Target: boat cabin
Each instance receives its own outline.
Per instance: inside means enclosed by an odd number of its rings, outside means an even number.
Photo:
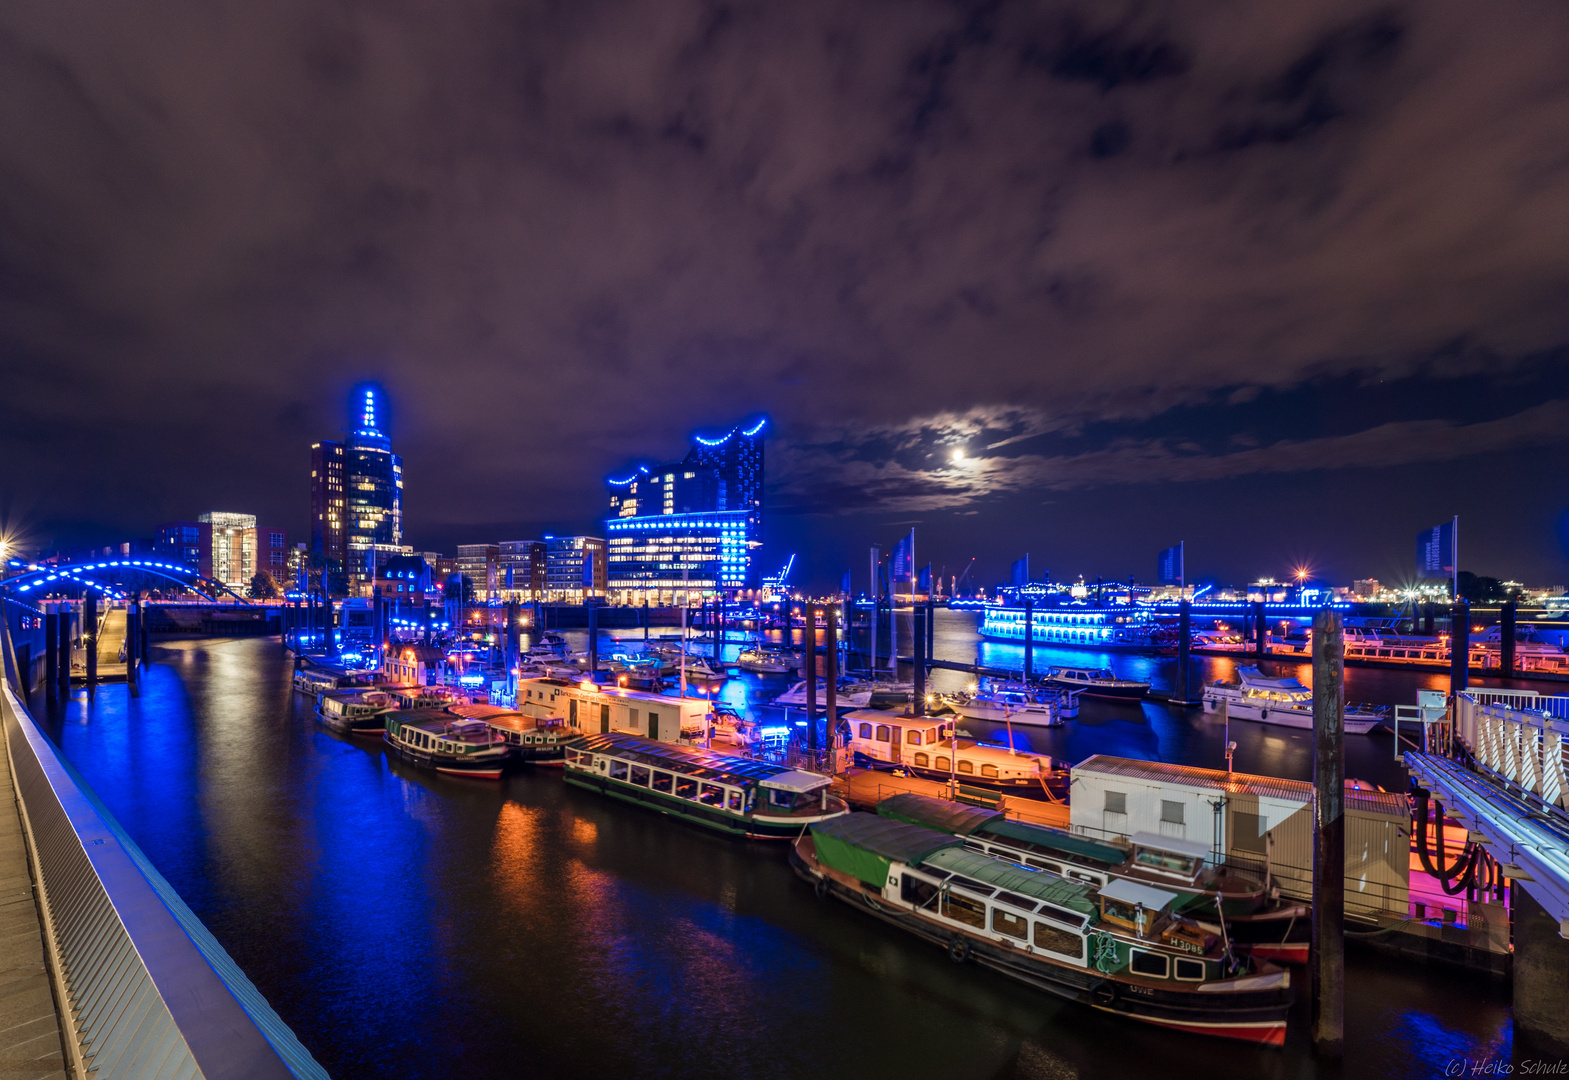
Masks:
[[[601,686],[587,680],[573,681],[548,677],[518,680],[516,711],[539,719],[560,718],[574,734],[629,734],[667,743],[699,741],[708,727],[711,702],[704,698],[671,696],[621,687]]]
[[[1051,756],[980,743],[974,740],[955,738],[953,720],[895,715],[860,709],[844,714],[841,719],[848,728],[847,748],[870,759],[904,766],[919,771],[987,783],[1033,784],[1052,771]]]
[[[1147,832],[1137,832],[1131,837],[1132,857],[1127,870],[1138,875],[1167,881],[1189,889],[1202,887],[1202,879],[1208,876],[1207,865],[1213,854],[1211,846],[1200,842],[1162,836]]]
[[[490,749],[503,741],[484,720],[464,718],[436,710],[412,710],[390,713],[386,722],[386,737],[391,741],[436,755],[463,756]]]

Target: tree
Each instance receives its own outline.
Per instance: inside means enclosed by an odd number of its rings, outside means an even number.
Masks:
[[[249,585],[248,594],[251,599],[262,600],[276,599],[281,593],[277,583],[269,571],[261,570],[252,577]]]
[[[1507,586],[1498,578],[1478,575],[1463,570],[1458,573],[1459,595],[1474,605],[1489,605],[1506,603],[1512,598],[1518,599],[1522,590],[1518,587]]]
[[[444,598],[449,601],[457,601],[465,606],[473,603],[475,598],[475,589],[474,584],[468,576],[463,574],[452,574],[445,583],[443,588]]]

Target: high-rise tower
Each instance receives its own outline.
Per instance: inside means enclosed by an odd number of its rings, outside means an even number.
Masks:
[[[343,442],[323,441],[312,446],[312,552],[340,568],[351,593],[370,587],[378,566],[389,558],[402,552],[402,459],[391,451],[390,441],[381,429],[379,414],[383,411],[378,390],[368,387],[356,392],[352,431]]]

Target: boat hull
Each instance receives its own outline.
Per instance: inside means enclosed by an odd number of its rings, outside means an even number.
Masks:
[[[1223,700],[1230,719],[1252,721],[1301,730],[1313,730],[1313,719],[1311,713],[1282,708],[1273,708],[1249,703],[1244,700],[1217,697],[1208,693],[1203,702],[1206,713],[1217,713]],[[1345,733],[1350,734],[1366,734],[1382,726],[1382,718],[1366,718],[1348,714],[1345,718]]]
[[[1055,686],[1079,693],[1081,696],[1120,701],[1139,701],[1145,697],[1149,688],[1147,684],[1137,684],[1129,686],[1099,686],[1076,681],[1049,678],[1044,681],[1049,685]]]
[[[1064,721],[1056,712],[1030,711],[1008,712],[1000,709],[970,704],[961,706],[951,706],[961,718],[1024,726],[1047,727],[1057,727],[1064,726]]]
[[[747,816],[735,814],[629,784],[623,783],[568,767],[564,775],[565,780],[574,786],[665,814],[691,824],[739,837],[769,840],[792,840],[799,836],[806,825],[834,814],[808,819],[780,819],[770,820],[753,815]]]
[[[1196,992],[1174,992],[1108,979],[1093,969],[1055,963],[1020,949],[1002,947],[986,939],[959,934],[952,928],[899,907],[857,883],[849,884],[811,864],[801,854],[798,843],[790,845],[789,861],[796,874],[813,886],[818,895],[836,899],[955,954],[955,940],[964,942],[963,954],[973,962],[1055,996],[1108,1013],[1175,1030],[1272,1046],[1284,1046],[1287,1019],[1293,996],[1288,984],[1263,990],[1205,994],[1202,1000]]]
[[[392,755],[409,764],[448,775],[487,780],[499,780],[504,773],[509,757],[489,757],[480,761],[467,762],[450,755],[440,755],[414,750],[383,736],[384,744]]]
[[[318,706],[314,711],[316,717],[323,726],[336,733],[350,735],[379,736],[385,733],[385,722],[380,715],[366,716],[343,716],[325,712]]]

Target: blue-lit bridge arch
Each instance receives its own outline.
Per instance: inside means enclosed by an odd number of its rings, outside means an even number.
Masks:
[[[219,593],[225,593],[241,603],[250,604],[250,600],[223,584],[181,564],[152,559],[115,558],[60,565],[43,565],[12,560],[12,567],[26,567],[26,572],[0,581],[0,587],[22,595],[30,594],[36,589],[46,593],[51,585],[77,585],[121,599],[125,598],[123,593],[112,584],[105,584],[97,579],[127,573],[143,573],[166,579],[193,590],[209,601],[219,602]]]

